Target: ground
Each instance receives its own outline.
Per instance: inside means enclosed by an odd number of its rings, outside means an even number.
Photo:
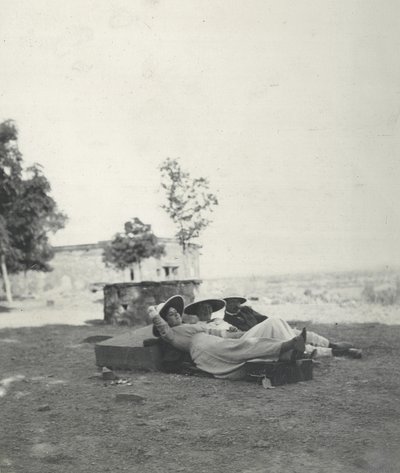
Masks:
[[[94,344],[82,341],[92,335],[111,335],[123,333],[127,328],[96,325],[77,326],[57,325],[27,328],[5,328],[0,331],[1,380],[0,391],[0,472],[111,472],[118,471],[141,472],[243,472],[250,473],[273,472],[379,472],[392,473],[400,471],[400,426],[398,421],[400,412],[399,394],[400,382],[398,357],[400,334],[400,326],[378,324],[312,324],[305,322],[308,328],[335,339],[351,340],[365,352],[362,360],[353,360],[336,358],[324,361],[315,367],[313,381],[267,389],[256,383],[225,381],[206,378],[158,373],[117,372],[130,383],[114,385],[99,378],[94,355]],[[116,393],[136,393],[144,397],[143,403],[131,401],[116,402]]]

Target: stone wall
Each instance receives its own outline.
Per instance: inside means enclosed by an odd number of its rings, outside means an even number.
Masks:
[[[194,301],[196,295],[201,282],[200,280],[179,280],[175,281],[169,281],[155,282],[151,281],[136,283],[118,283],[104,286],[104,320],[109,323],[125,323],[128,325],[145,325],[147,322],[147,308],[151,305],[156,305],[165,301],[172,296],[178,294],[183,296],[186,305]]]
[[[63,293],[67,293],[90,289],[95,282],[104,284],[131,281],[131,270],[119,271],[106,267],[102,260],[103,247],[108,242],[100,242],[95,244],[62,246],[63,247],[55,247],[55,255],[50,263],[54,270],[46,273],[31,271],[10,276],[13,294],[19,296],[34,295],[53,290]],[[155,281],[185,279],[196,279],[200,278],[199,269],[199,247],[195,245],[191,246],[184,256],[179,245],[175,239],[159,238],[160,242],[165,245],[166,254],[159,259],[150,258],[142,262],[140,272],[137,266],[132,268],[135,283],[144,280]],[[0,284],[0,295],[4,294],[2,284]]]

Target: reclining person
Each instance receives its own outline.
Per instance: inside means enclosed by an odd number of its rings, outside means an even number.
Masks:
[[[236,327],[242,331],[247,331],[259,323],[267,319],[268,317],[257,312],[249,306],[242,305],[248,300],[246,298],[238,296],[232,296],[230,297],[223,298],[226,304],[224,319],[226,322]]]
[[[242,305],[248,300],[246,298],[238,296],[231,296],[223,299],[226,304],[224,319],[225,321],[243,331],[247,331],[256,325],[259,324],[268,318],[268,317],[257,312],[249,306]],[[359,349],[356,349],[353,344],[346,342],[333,342],[312,332],[308,332],[308,343],[315,346],[332,349],[331,350],[331,356],[349,356],[353,358],[361,358],[363,352]],[[322,350],[319,350],[319,355],[322,356]],[[329,357],[330,353],[326,352],[325,355]],[[292,329],[298,334],[297,329]]]
[[[199,369],[218,378],[241,379],[246,376],[243,368],[246,361],[254,359],[278,360],[301,359],[304,355],[307,334],[305,329],[298,335],[294,335],[293,329],[284,321],[278,318],[268,319],[247,332],[233,332],[212,328],[201,322],[192,324],[182,324],[182,318],[184,303],[182,296],[174,296],[160,307],[151,306],[148,310],[148,314],[152,321],[154,327],[162,339],[176,348],[190,354],[191,359]]]
[[[237,332],[238,328],[224,320],[222,317],[218,317],[212,318],[212,314],[225,308],[225,301],[220,299],[206,299],[194,302],[188,305],[184,309],[184,313],[182,319],[184,323],[196,323],[192,321],[194,320],[199,323],[206,324],[208,328],[215,328],[232,332]],[[192,316],[194,318],[189,318],[188,316]]]

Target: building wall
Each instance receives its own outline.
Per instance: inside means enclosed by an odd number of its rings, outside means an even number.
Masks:
[[[30,271],[25,274],[10,275],[13,294],[20,295],[34,294],[40,292],[52,290],[58,290],[66,292],[88,289],[95,283],[107,283],[132,282],[130,269],[119,271],[106,267],[102,260],[103,247],[108,242],[100,242],[95,244],[55,247],[55,256],[50,263],[54,270],[49,273],[45,273]],[[159,259],[151,258],[143,261],[140,270],[137,266],[133,267],[134,282],[147,281],[159,281],[183,279],[200,279],[199,260],[199,246],[191,245],[184,256],[177,241],[173,239],[159,239],[165,246],[166,254]]]

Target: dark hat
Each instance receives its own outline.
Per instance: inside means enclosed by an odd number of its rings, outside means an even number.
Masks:
[[[212,307],[212,312],[215,312],[220,310],[225,307],[225,303],[224,300],[220,299],[204,299],[206,300],[197,301],[191,304],[190,304],[184,308],[184,312],[189,315],[197,315],[200,305],[204,304],[208,304]]]
[[[174,308],[182,317],[184,306],[184,301],[183,297],[179,295],[175,295],[170,298],[164,303],[158,304],[157,309],[161,317],[165,320],[166,316],[170,307]]]
[[[241,304],[245,303],[247,300],[246,298],[239,296],[229,296],[231,297],[226,297],[222,299],[227,302],[230,301],[234,300]]]

